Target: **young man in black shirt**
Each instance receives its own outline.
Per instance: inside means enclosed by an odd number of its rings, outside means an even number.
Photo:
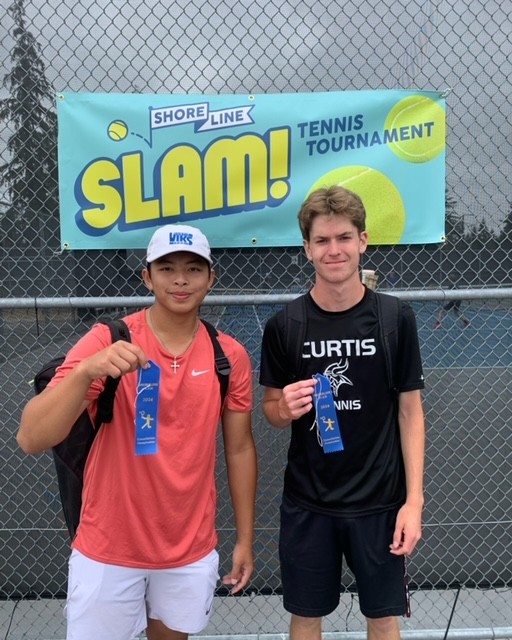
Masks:
[[[415,318],[410,306],[400,303],[393,389],[386,374],[386,356],[380,335],[377,295],[361,283],[360,259],[368,244],[363,203],[357,195],[339,186],[313,191],[303,205],[298,216],[306,254],[315,269],[315,284],[305,296],[306,331],[300,348],[302,355],[300,367],[290,348],[290,329],[283,310],[268,320],[263,337],[260,383],[265,387],[263,406],[265,417],[276,428],[292,427],[281,510],[280,555],[284,607],[291,613],[290,640],[321,640],[322,617],[332,612],[339,603],[343,557],[356,577],[361,613],[367,618],[368,637],[372,640],[397,640],[400,635],[398,616],[409,613],[406,561],[421,537],[425,436],[421,391],[424,385]]]

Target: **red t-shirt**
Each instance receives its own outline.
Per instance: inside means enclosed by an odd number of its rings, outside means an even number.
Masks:
[[[138,371],[123,376],[116,392],[113,421],[100,428],[86,463],[81,521],[72,546],[93,560],[127,567],[166,568],[187,565],[207,555],[218,544],[215,526],[216,506],[215,467],[216,457],[216,440],[221,411],[218,379],[215,371],[213,347],[205,327],[201,324],[191,347],[177,361],[179,368],[173,368],[174,357],[164,349],[147,324],[145,310],[125,317],[132,339],[161,370],[158,400],[157,454],[137,455],[135,423]],[[232,366],[225,407],[238,412],[250,412],[252,408],[252,371],[249,355],[239,342],[220,332],[219,341]],[[98,324],[72,348],[50,385],[55,386],[79,361],[112,343],[107,325]],[[104,380],[97,380],[91,386],[87,398],[94,401],[103,388]],[[89,408],[94,412],[95,402]]]

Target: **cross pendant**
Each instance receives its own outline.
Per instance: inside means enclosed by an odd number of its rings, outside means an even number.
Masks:
[[[176,357],[174,357],[174,360],[172,364],[171,365],[172,370],[173,368],[173,373],[175,374],[177,373],[177,369],[181,367],[180,366],[177,362],[176,359]]]

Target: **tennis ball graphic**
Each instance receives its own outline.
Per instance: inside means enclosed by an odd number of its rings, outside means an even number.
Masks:
[[[115,141],[120,141],[126,138],[128,134],[128,127],[125,122],[119,120],[115,120],[110,123],[108,127],[108,134],[111,139]]]
[[[356,193],[362,199],[366,212],[366,229],[368,233],[370,244],[398,244],[404,232],[406,217],[405,207],[400,192],[391,180],[385,175],[379,171],[366,166],[346,166],[334,170],[325,174],[315,182],[310,191],[320,188],[338,185]]]
[[[423,96],[411,96],[398,102],[390,111],[385,122],[385,130],[397,132],[399,140],[387,143],[396,155],[403,160],[414,163],[424,163],[434,159],[445,149],[446,141],[446,123],[445,112],[442,106],[430,98]]]

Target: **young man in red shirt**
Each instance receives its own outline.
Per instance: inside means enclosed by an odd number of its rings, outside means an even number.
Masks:
[[[230,572],[223,580],[235,594],[247,585],[253,569],[253,536],[257,462],[251,422],[252,398],[252,367],[246,350],[233,338],[220,332],[218,339],[231,365],[228,394],[222,406],[212,342],[199,316],[200,306],[215,281],[208,239],[196,228],[183,225],[168,225],[158,228],[149,243],[143,280],[154,296],[154,304],[125,318],[132,341],[111,343],[109,328],[99,323],[72,348],[46,390],[25,405],[17,438],[24,452],[35,455],[63,441],[78,416],[85,408],[94,413],[96,400],[104,386],[106,376],[122,377],[115,397],[113,421],[100,429],[87,459],[80,524],[72,544],[66,610],[68,640],[130,640],[145,630],[149,640],[182,640],[202,630],[208,623],[218,576],[215,469],[217,429],[221,420],[229,484],[234,508],[237,536]]]

